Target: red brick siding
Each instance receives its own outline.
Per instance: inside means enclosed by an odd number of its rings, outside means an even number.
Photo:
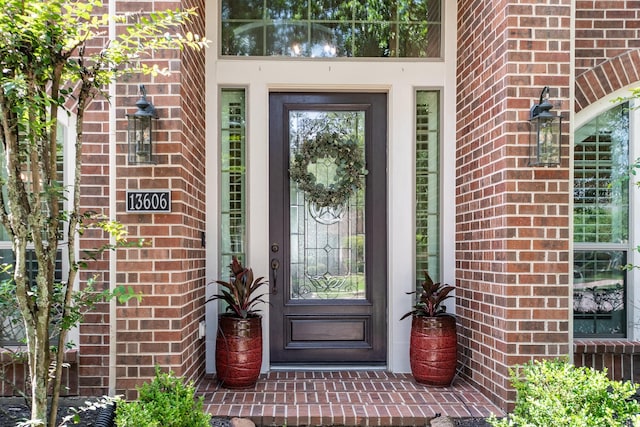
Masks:
[[[457,305],[463,361],[468,369],[464,373],[499,406],[508,407],[515,397],[508,380],[508,368],[533,358],[551,357],[569,354],[569,218],[567,120],[563,126],[565,133],[562,165],[558,168],[544,169],[527,167],[529,109],[545,85],[550,86],[555,110],[567,117],[570,75],[570,0],[561,0],[548,4],[516,4],[504,1],[465,0],[458,2],[457,135],[456,158],[456,261]]]
[[[603,1],[597,0],[589,1],[577,0],[576,5],[576,30],[575,65],[576,71],[574,108],[576,113],[615,91],[631,86],[638,86],[640,79],[640,1]],[[598,369],[607,368],[610,378],[618,380],[633,380],[637,382],[640,377],[640,345],[636,342],[620,340],[610,340],[604,341],[579,339],[574,342],[574,363],[579,366],[588,366]]]
[[[186,50],[181,56],[182,78],[180,89],[181,106],[180,115],[183,124],[181,140],[185,142],[181,146],[182,167],[186,176],[185,189],[182,193],[184,204],[184,221],[181,227],[186,245],[172,251],[173,257],[183,258],[183,276],[187,286],[184,291],[181,301],[184,313],[181,342],[173,345],[182,349],[182,364],[180,369],[184,377],[190,379],[199,379],[205,372],[205,343],[203,339],[198,339],[198,330],[199,322],[204,319],[205,305],[205,251],[202,245],[202,233],[205,229],[206,200],[205,195],[205,163],[206,159],[205,138],[206,123],[205,118],[205,53]],[[200,15],[187,29],[199,35],[205,35],[205,5],[203,0],[190,0],[184,2],[183,7],[196,7]]]
[[[575,59],[576,75],[580,75],[611,59],[629,51],[640,48],[640,1],[628,0],[576,0],[576,24]]]
[[[2,381],[0,381],[0,396],[20,396],[25,392],[29,395],[28,385],[29,383],[29,369],[26,363],[19,362],[9,353],[4,351],[0,353],[0,372],[2,375]],[[71,396],[78,395],[79,391],[78,386],[78,359],[76,350],[66,350],[64,360],[68,365],[62,372],[61,391],[61,396]]]
[[[205,262],[205,251],[201,243],[201,233],[205,228],[205,187],[204,52],[184,51],[160,52],[152,59],[173,72],[170,76],[131,78],[118,84],[118,141],[121,148],[118,153],[117,190],[118,219],[126,224],[132,239],[143,238],[149,241],[148,247],[118,250],[118,282],[131,285],[144,294],[141,303],[132,302],[118,308],[117,335],[117,391],[129,398],[135,397],[135,386],[152,376],[157,365],[190,379],[196,379],[204,374],[204,341],[197,338],[198,324],[204,318]],[[126,127],[125,112],[130,111],[137,98],[137,84],[144,81],[148,96],[156,107],[160,118],[157,149],[157,166],[128,166],[126,159]],[[126,189],[171,189],[172,211],[166,214],[125,214],[125,193]],[[155,1],[154,9],[198,6],[199,15],[187,29],[199,34],[204,34],[204,3],[190,1],[182,4]]]
[[[640,342],[627,341],[623,340],[593,340],[582,339],[574,341],[574,364],[577,366],[587,366],[595,369],[602,370],[606,369],[608,377],[613,380],[633,380],[636,384],[640,376]]]
[[[575,69],[576,76],[575,111],[579,111],[610,93],[640,81],[640,9],[640,1],[628,0],[576,0]]]
[[[94,211],[109,216],[109,198],[112,190],[109,185],[109,158],[110,154],[109,135],[109,102],[99,96],[90,103],[85,113],[83,124],[81,184],[80,195],[81,209]],[[109,388],[108,375],[110,338],[109,333],[110,316],[108,303],[100,303],[87,313],[79,327],[77,380],[78,382],[77,393],[86,396],[107,394]],[[109,274],[109,262],[114,253],[106,252],[95,262],[91,262],[86,270],[82,271],[80,278],[82,287],[92,276],[96,281],[95,286],[97,290],[107,289],[111,278]],[[89,230],[80,239],[80,250],[92,250],[103,245],[109,244],[109,237],[101,231]],[[93,48],[100,49],[107,43],[107,33],[103,37],[94,39]],[[108,13],[107,3],[95,13]]]

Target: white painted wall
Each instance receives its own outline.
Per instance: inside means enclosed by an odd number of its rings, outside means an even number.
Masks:
[[[455,114],[456,6],[454,1],[443,1],[445,61],[421,60],[316,59],[256,58],[219,59],[216,48],[218,30],[214,26],[218,19],[217,2],[208,2],[208,38],[214,41],[207,53],[207,209],[207,282],[215,279],[218,257],[216,252],[218,199],[217,193],[218,93],[220,87],[247,87],[248,236],[249,240],[246,264],[251,266],[258,275],[269,274],[268,205],[268,95],[270,91],[383,91],[388,93],[389,110],[388,127],[388,254],[388,305],[388,369],[393,372],[409,372],[408,348],[410,320],[398,320],[410,308],[414,299],[405,293],[414,289],[414,251],[415,239],[413,210],[406,208],[415,204],[413,169],[406,166],[414,164],[414,117],[416,89],[442,89],[442,147],[441,151],[442,173],[442,281],[454,284],[455,182]],[[214,304],[207,306],[207,372],[215,372],[214,355],[217,312]],[[263,308],[264,352],[263,370],[269,370],[268,305]]]

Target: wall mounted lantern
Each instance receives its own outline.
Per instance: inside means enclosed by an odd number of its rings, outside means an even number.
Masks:
[[[140,85],[141,98],[135,103],[138,109],[134,114],[126,114],[128,121],[128,158],[129,164],[155,164],[154,149],[154,136],[157,124],[158,116],[155,108],[151,102],[146,99],[146,91],[144,85]]]
[[[541,93],[539,103],[532,106],[530,112],[530,147],[529,166],[558,166],[560,163],[561,151],[561,116],[552,114],[550,111],[553,107],[549,100],[549,87],[545,86]]]

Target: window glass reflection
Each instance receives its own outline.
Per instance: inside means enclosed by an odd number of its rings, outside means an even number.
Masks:
[[[574,293],[573,297],[574,319],[574,336],[579,337],[597,336],[618,337],[624,337],[626,330],[626,311],[625,307],[626,295],[626,273],[622,268],[626,263],[626,251],[574,251]]]
[[[320,1],[293,0],[275,1],[264,0],[256,1],[223,0],[221,12],[221,54],[227,56],[350,57],[407,57],[436,58],[441,56],[441,7],[440,0],[421,1],[411,0],[397,0],[393,2],[367,1],[363,0],[341,1],[328,0]]]

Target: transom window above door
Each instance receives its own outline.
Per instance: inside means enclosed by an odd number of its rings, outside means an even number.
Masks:
[[[221,56],[273,56],[315,58],[340,57],[389,57],[412,58],[441,58],[441,0],[402,0],[388,1],[374,0],[221,0]]]

